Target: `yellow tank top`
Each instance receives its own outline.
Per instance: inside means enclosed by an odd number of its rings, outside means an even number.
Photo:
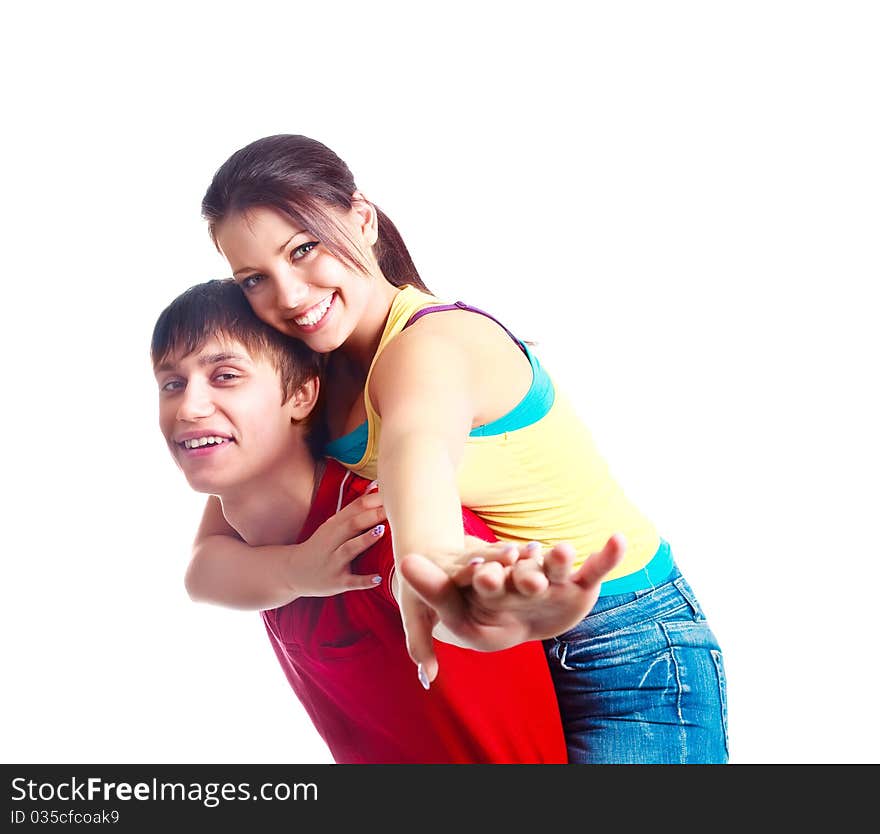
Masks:
[[[568,540],[577,550],[576,566],[602,547],[612,533],[623,533],[628,544],[623,562],[606,578],[606,582],[642,570],[657,552],[661,540],[653,524],[626,498],[594,445],[591,435],[568,401],[554,386],[552,406],[537,422],[502,433],[468,437],[458,472],[458,485],[461,503],[479,515],[500,539],[523,543],[535,540],[547,547]],[[371,480],[376,478],[381,421],[367,394],[374,365],[382,350],[404,327],[415,311],[444,302],[409,285],[396,295],[366,380],[364,399],[367,417],[366,449],[358,461],[339,459],[352,472]]]

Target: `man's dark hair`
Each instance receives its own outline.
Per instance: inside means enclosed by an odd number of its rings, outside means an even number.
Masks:
[[[177,297],[160,313],[153,330],[150,352],[154,369],[173,356],[188,356],[212,338],[236,340],[253,356],[268,360],[279,371],[282,404],[288,401],[297,389],[312,376],[321,377],[326,357],[313,351],[300,341],[281,333],[262,321],[255,315],[238,284],[231,279],[217,279],[194,285]],[[321,455],[325,435],[319,414],[322,397],[309,419],[309,443],[314,453]]]

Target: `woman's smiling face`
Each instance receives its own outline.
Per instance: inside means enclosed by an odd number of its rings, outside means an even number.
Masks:
[[[326,353],[341,347],[354,331],[368,306],[372,283],[369,276],[337,258],[311,233],[296,226],[291,219],[271,208],[256,207],[226,218],[215,229],[215,238],[219,249],[231,266],[235,280],[242,288],[255,313],[269,325],[304,342],[316,352]],[[375,241],[371,232],[372,224],[356,207],[348,213],[338,213],[338,219],[350,238],[360,249],[361,256],[373,260],[370,248]]]

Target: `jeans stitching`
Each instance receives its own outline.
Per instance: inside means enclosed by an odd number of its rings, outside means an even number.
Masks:
[[[723,653],[719,650],[711,649],[710,651],[715,667],[719,691],[719,700],[721,708],[721,716],[724,739],[725,752],[729,759],[728,707],[727,706],[726,683],[726,676],[723,664]]]
[[[566,665],[565,661],[567,656],[568,646],[566,643],[560,643],[561,651],[557,652],[558,661],[562,669],[569,671],[576,671],[576,668]]]
[[[673,582],[678,591],[687,602],[693,611],[696,620],[704,620],[705,616],[693,591],[689,584],[683,576],[678,576]]]
[[[591,639],[595,636],[609,636],[627,628],[674,614],[684,607],[688,607],[695,612],[697,621],[706,619],[692,590],[685,582],[682,588],[683,577],[679,574],[675,577],[654,588],[622,595],[630,598],[616,605],[589,613],[578,625],[556,636],[556,639],[571,642],[577,642],[577,632],[586,625],[609,620],[614,630],[597,632],[583,639]],[[640,611],[642,615],[641,619],[627,622],[624,626],[614,627],[614,621],[631,615],[635,611]],[[666,607],[675,604],[674,608]],[[613,596],[604,599],[610,600]]]
[[[662,610],[658,612],[652,612],[637,621],[629,622],[622,626],[609,631],[594,633],[580,638],[572,639],[567,639],[557,638],[561,644],[568,646],[578,646],[599,638],[609,638],[625,632],[633,628],[641,626],[647,623],[658,622],[662,622],[659,617],[667,617],[684,609],[690,607],[686,602],[682,602],[675,607],[668,610]],[[582,622],[589,622],[589,616]]]
[[[666,624],[661,621],[657,621],[666,641],[670,656],[675,680],[676,713],[679,724],[679,758],[683,763],[687,761],[687,733],[682,708],[683,687],[681,681],[679,663],[673,642],[670,638]]]

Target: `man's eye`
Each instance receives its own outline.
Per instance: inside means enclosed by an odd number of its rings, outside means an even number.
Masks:
[[[312,249],[318,245],[318,241],[309,241],[293,249],[291,253],[291,260],[299,260],[309,253]]]
[[[238,379],[240,375],[235,373],[229,372],[224,372],[215,375],[214,380],[222,382],[227,382],[232,381]]]
[[[180,380],[170,380],[161,386],[160,390],[166,392],[170,392],[179,390],[184,387],[184,383]]]

